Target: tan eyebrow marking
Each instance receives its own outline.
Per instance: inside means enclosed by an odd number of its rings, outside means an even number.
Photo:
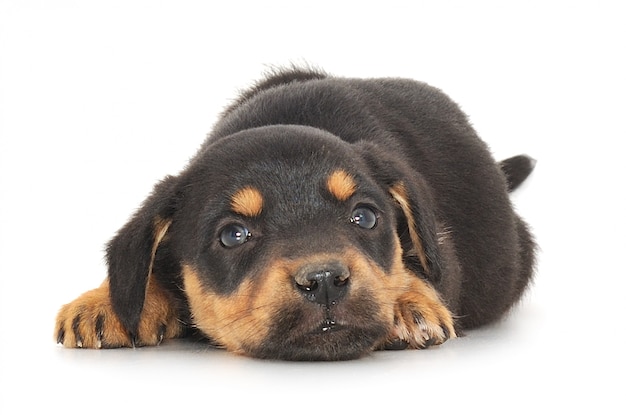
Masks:
[[[233,212],[250,217],[258,216],[262,212],[263,206],[263,196],[259,190],[251,186],[247,186],[237,191],[231,198],[231,208]]]
[[[326,184],[329,191],[332,195],[340,201],[345,201],[349,198],[355,193],[356,189],[356,183],[353,177],[344,170],[340,169],[333,172],[328,178]]]

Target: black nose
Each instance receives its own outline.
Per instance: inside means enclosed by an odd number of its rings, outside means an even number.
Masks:
[[[347,267],[340,262],[331,262],[320,264],[309,264],[301,268],[296,274],[295,279],[297,287],[307,300],[323,305],[329,306],[336,304],[338,300],[342,298],[348,290],[349,276],[349,271]]]

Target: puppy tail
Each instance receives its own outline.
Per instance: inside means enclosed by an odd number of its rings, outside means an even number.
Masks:
[[[526,155],[519,155],[498,162],[501,169],[505,175],[507,182],[507,188],[510,193],[520,186],[533,170],[537,162],[536,160]]]

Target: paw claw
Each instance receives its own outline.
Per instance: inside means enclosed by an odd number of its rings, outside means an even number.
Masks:
[[[79,314],[77,315],[76,315],[72,322],[72,328],[75,338],[75,345],[78,349],[83,347],[83,340],[84,340],[80,332],[80,314]]]
[[[58,331],[57,338],[57,344],[62,344],[64,343],[65,335],[65,330],[62,322],[61,327]]]
[[[95,323],[96,339],[96,348],[101,350],[102,346],[103,333],[104,321],[104,316],[100,313],[97,318]]]
[[[157,345],[160,345],[165,337],[166,329],[167,328],[165,324],[161,324],[158,332],[157,339]]]
[[[441,326],[444,336],[444,341],[447,341],[451,336],[450,330],[447,328],[445,324],[441,325]]]
[[[432,346],[436,343],[436,339],[434,338],[429,338],[431,339],[426,339],[426,340],[422,347],[424,349],[426,349]]]
[[[387,341],[382,349],[387,350],[403,350],[407,349],[409,345],[406,341],[399,339],[392,339],[394,340]]]

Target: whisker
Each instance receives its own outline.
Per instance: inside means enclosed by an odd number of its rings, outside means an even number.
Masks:
[[[437,240],[439,245],[442,245],[449,237],[453,232],[451,228],[443,228],[443,230],[439,232],[437,232]]]

